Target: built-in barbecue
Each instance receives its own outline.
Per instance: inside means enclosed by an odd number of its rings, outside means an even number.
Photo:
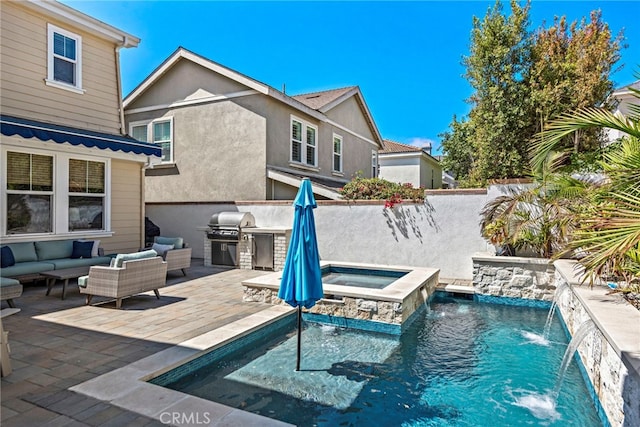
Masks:
[[[251,213],[245,212],[220,212],[212,215],[210,219],[206,233],[207,238],[211,246],[211,265],[238,267],[240,262],[239,251],[239,243],[242,236],[243,228],[255,228],[255,218]]]

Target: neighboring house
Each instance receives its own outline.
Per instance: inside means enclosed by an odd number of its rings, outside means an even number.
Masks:
[[[1,160],[0,187],[2,191],[0,235],[4,243],[25,241],[88,238],[100,239],[106,253],[136,250],[144,243],[144,168],[151,156],[159,157],[160,151],[156,146],[141,143],[126,136],[121,106],[119,49],[138,46],[139,39],[60,3],[53,1],[1,1],[0,6],[2,55],[0,60]]]
[[[424,148],[400,143],[384,139],[383,144],[383,150],[379,151],[379,161],[380,167],[379,176],[387,181],[403,183],[411,183],[415,188],[422,187],[426,189],[438,189],[442,188],[442,183],[443,173],[441,164],[434,157],[430,155],[428,151],[430,147]]]
[[[614,114],[619,115],[628,116],[630,112],[629,107],[631,103],[638,105],[639,101],[637,96],[630,89],[640,90],[640,79],[638,81],[618,89],[613,92],[609,97],[608,102],[611,106],[613,108]],[[609,143],[615,141],[625,135],[621,132],[613,129],[607,129]]]
[[[335,199],[339,197],[337,190],[359,173],[368,178],[377,173],[377,152],[383,142],[358,86],[291,97],[260,82],[182,48],[178,49],[124,99],[125,115],[130,135],[141,141],[147,141],[160,145],[163,151],[162,162],[146,172],[146,202],[194,202],[293,199],[302,178],[309,177],[313,182],[314,191],[320,199]]]

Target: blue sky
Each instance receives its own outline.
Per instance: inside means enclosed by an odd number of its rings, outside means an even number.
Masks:
[[[434,153],[438,153],[439,134],[446,130],[454,114],[460,117],[468,114],[470,106],[464,101],[472,92],[463,75],[462,57],[468,54],[473,15],[483,17],[494,2],[478,1],[424,1],[402,2],[363,1],[351,2],[313,2],[125,1],[97,1],[63,0],[66,4],[142,39],[137,48],[123,50],[121,54],[123,91],[125,96],[179,46],[183,47],[280,90],[286,85],[286,93],[291,95],[355,85],[359,85],[382,136],[398,142],[419,145],[424,141],[433,141]],[[537,28],[544,21],[550,24],[555,16],[565,15],[571,21],[587,16],[592,9],[602,9],[603,18],[615,34],[624,28],[627,48],[622,51],[621,70],[611,76],[618,87],[634,81],[633,72],[640,67],[640,1],[574,1],[533,1],[531,11],[531,28]]]

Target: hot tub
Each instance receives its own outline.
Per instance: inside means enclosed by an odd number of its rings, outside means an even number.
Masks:
[[[323,275],[323,284],[324,298],[308,311],[309,315],[322,316],[322,321],[343,325],[349,321],[349,327],[359,328],[358,321],[363,321],[364,328],[370,328],[371,321],[383,323],[379,329],[393,333],[400,333],[403,325],[420,306],[424,304],[435,291],[438,281],[439,269],[330,261],[321,261],[321,269],[327,273],[334,271],[335,275]],[[244,301],[277,304],[287,304],[277,297],[282,275],[280,271],[241,282],[244,288]]]

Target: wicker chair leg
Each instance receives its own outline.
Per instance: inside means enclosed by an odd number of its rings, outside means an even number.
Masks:
[[[13,300],[14,299],[7,299],[7,302],[10,308],[16,308],[15,304]]]
[[[87,294],[86,299],[86,305],[89,305],[90,304],[92,299],[92,295],[91,294]]]
[[[119,309],[121,308],[122,302],[122,298],[117,298],[116,301],[116,308]]]
[[[183,267],[181,270],[184,276],[188,275],[186,273],[186,271]]]
[[[155,289],[153,290],[157,298],[157,299],[161,299],[160,298],[159,290],[157,289]]]

